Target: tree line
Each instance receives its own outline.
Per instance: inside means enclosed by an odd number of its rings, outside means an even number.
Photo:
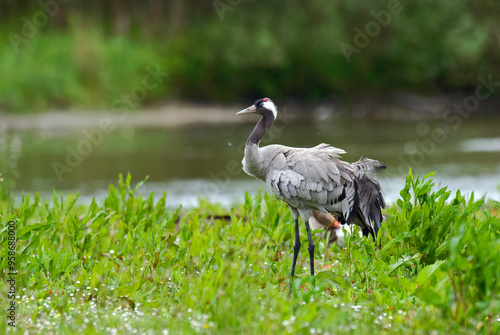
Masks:
[[[152,62],[158,62],[170,73],[161,90],[157,91],[151,98],[172,97],[216,101],[223,101],[265,95],[277,97],[294,97],[307,100],[318,100],[337,94],[347,95],[404,89],[426,93],[474,89],[479,75],[500,79],[500,3],[495,0],[443,0],[439,1],[381,0],[368,1],[354,0],[325,1],[321,0],[298,1],[224,0],[205,1],[197,0],[41,0],[37,2],[22,0],[0,0],[1,33],[8,42],[0,51],[4,55],[16,46],[22,47],[29,39],[22,34],[36,28],[40,31],[33,39],[43,37],[55,44],[58,37],[66,35],[82,39],[91,46],[94,39],[103,44],[101,52],[93,52],[105,62],[120,62],[124,52],[138,58],[136,67],[130,65],[131,77]],[[117,40],[123,41],[123,52],[105,50]],[[75,71],[75,82],[87,76],[78,67]],[[10,106],[9,97],[0,95],[0,102]],[[0,54],[0,63],[11,59]],[[68,48],[67,42],[61,42],[61,48]],[[40,45],[40,50],[48,48]],[[33,52],[34,57],[41,52]]]

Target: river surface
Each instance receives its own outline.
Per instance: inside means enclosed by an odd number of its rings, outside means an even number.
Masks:
[[[43,196],[51,194],[53,189],[65,193],[80,193],[84,201],[94,197],[103,198],[111,182],[117,185],[118,173],[131,173],[134,183],[150,176],[140,191],[144,194],[154,191],[158,197],[166,190],[168,203],[172,206],[196,207],[201,196],[226,207],[242,199],[246,191],[254,194],[261,190],[268,191],[264,183],[245,175],[241,168],[244,144],[257,118],[250,115],[237,117],[247,119],[249,123],[202,124],[178,127],[150,126],[125,126],[103,131],[99,127],[67,130],[39,129],[9,130],[8,137],[19,137],[22,147],[18,168],[20,177],[16,185],[15,194],[39,192]],[[363,156],[383,161],[389,167],[378,176],[387,198],[390,203],[397,199],[409,167],[422,175],[432,171],[438,171],[435,177],[436,187],[448,186],[452,191],[472,192],[490,199],[500,200],[500,115],[449,121],[426,119],[407,120],[338,118],[333,120],[296,119],[278,120],[264,138],[262,145],[274,143],[299,147],[309,147],[324,142],[346,150],[343,160],[354,161]]]

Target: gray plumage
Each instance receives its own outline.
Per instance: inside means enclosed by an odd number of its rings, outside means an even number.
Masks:
[[[354,223],[360,226],[365,236],[369,234],[375,239],[382,222],[382,215],[381,210],[385,205],[380,185],[373,177],[373,172],[386,168],[383,164],[375,160],[365,158],[351,164],[340,160],[340,155],[346,151],[326,144],[320,144],[312,148],[296,148],[279,145],[271,145],[260,148],[259,143],[266,130],[272,125],[277,115],[277,108],[269,98],[256,100],[254,105],[238,113],[257,113],[263,115],[248,138],[243,161],[243,169],[248,174],[265,181],[274,194],[289,205],[296,223],[296,237],[298,236],[297,223],[299,215],[305,222],[310,237],[308,221],[312,210],[316,209],[326,213],[331,213],[338,217],[341,223],[346,224]],[[310,238],[309,242],[314,252],[314,244]],[[311,264],[311,274],[315,273]],[[292,277],[294,272],[295,261],[292,270]]]
[[[265,181],[273,193],[290,206],[298,210],[304,220],[309,219],[311,209],[317,209],[326,213],[332,213],[342,218],[341,223],[355,223],[362,229],[364,234],[369,233],[375,238],[382,221],[381,208],[386,207],[379,183],[371,177],[376,170],[386,168],[379,162],[367,158],[351,164],[338,159],[346,151],[324,144],[311,148],[296,148],[279,145],[271,145],[260,148],[256,145],[248,146],[245,151],[245,156],[243,160],[243,168],[246,173]]]

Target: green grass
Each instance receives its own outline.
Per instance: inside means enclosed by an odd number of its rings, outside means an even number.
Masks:
[[[288,285],[293,241],[293,223],[287,207],[271,195],[246,196],[245,201],[228,211],[207,202],[193,210],[169,209],[166,194],[158,201],[136,195],[137,187],[131,187],[130,178],[120,179],[118,187],[110,186],[108,196],[87,206],[79,205],[77,195],[63,198],[56,193],[51,201],[41,201],[38,196],[25,196],[18,204],[2,203],[1,260],[2,271],[0,285],[3,311],[7,304],[7,228],[3,228],[9,220],[15,220],[17,228],[16,275],[16,328],[19,333],[110,333],[182,334],[187,333],[277,334],[398,333],[410,334],[495,333],[500,332],[500,304],[498,300],[500,271],[500,204],[465,198],[458,192],[453,196],[445,189],[433,191],[432,175],[421,179],[410,174],[400,200],[384,213],[389,216],[380,233],[381,250],[376,250],[372,242],[355,234],[348,238],[346,250],[326,244],[317,236],[315,284],[308,273],[307,239],[305,229],[301,232],[302,246],[296,276],[291,292]],[[0,333],[11,328],[3,315],[0,322]],[[225,212],[231,217],[227,221],[212,215]]]

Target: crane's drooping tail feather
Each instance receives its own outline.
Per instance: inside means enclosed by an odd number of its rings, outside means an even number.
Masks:
[[[375,241],[383,220],[382,209],[386,206],[380,185],[377,180],[365,175],[360,177],[357,181],[359,197],[359,215],[361,220],[367,228],[369,233],[370,233]],[[363,229],[363,234],[365,235],[365,229]]]
[[[383,218],[381,210],[385,207],[385,203],[380,185],[376,179],[372,177],[378,170],[383,170],[387,166],[376,160],[365,158],[363,158],[358,161],[351,164],[357,176],[356,185],[357,200],[358,204],[356,210],[357,218],[356,222],[362,229],[363,235],[367,236],[369,233],[376,241],[377,234],[382,224]],[[350,223],[351,220],[346,220],[346,223]]]
[[[364,236],[372,235],[375,241],[383,220],[382,211],[385,206],[385,202],[383,196],[381,187],[377,180],[373,177],[378,170],[383,170],[387,166],[376,160],[364,158],[351,164],[355,177],[354,182],[354,186],[352,190],[352,204],[350,205],[347,199],[343,199],[343,207],[350,206],[349,211],[343,213],[343,217],[339,217],[341,224],[349,224],[354,223],[360,227]],[[344,190],[348,186],[344,184]],[[345,193],[342,194],[345,198]]]

